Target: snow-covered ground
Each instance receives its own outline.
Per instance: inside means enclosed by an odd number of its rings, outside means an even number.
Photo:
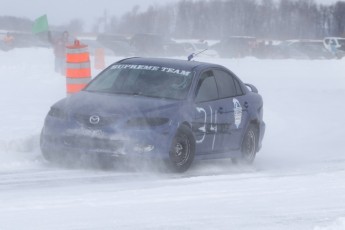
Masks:
[[[203,60],[225,65],[247,82],[256,85],[264,98],[267,130],[262,149],[252,167],[241,167],[232,165],[229,160],[220,160],[196,162],[188,172],[181,175],[158,173],[151,170],[120,170],[102,171],[94,169],[64,169],[53,167],[43,160],[38,147],[39,135],[46,114],[53,103],[65,95],[65,78],[53,72],[53,50],[32,48],[0,52],[0,203],[0,230],[24,229],[28,230],[48,229],[52,230],[71,229],[76,230],[93,229],[171,229],[175,230],[206,229],[276,230],[280,229],[345,230],[345,118],[345,60],[298,60],[218,59]],[[107,58],[108,65],[117,58]]]

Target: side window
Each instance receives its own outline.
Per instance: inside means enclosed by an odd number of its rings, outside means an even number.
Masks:
[[[195,101],[198,102],[203,102],[210,101],[218,99],[218,91],[215,78],[212,72],[213,71],[207,71],[202,74],[197,87],[196,92],[196,96]]]
[[[236,87],[234,79],[230,74],[224,71],[220,70],[214,70],[214,72],[217,84],[219,91],[219,96],[220,98],[224,98],[233,97],[239,95],[237,90]]]
[[[243,94],[243,92],[241,87],[239,81],[234,78],[234,80],[236,88],[236,94],[237,92],[236,96],[244,95]]]

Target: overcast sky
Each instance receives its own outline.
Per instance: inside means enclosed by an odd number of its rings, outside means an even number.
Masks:
[[[178,0],[0,0],[0,15],[3,16],[7,15],[23,17],[33,20],[42,15],[47,14],[49,23],[55,25],[67,24],[72,19],[82,19],[88,26],[95,23],[96,19],[104,15],[104,11],[106,10],[109,17],[116,15],[116,16],[120,16],[129,11],[135,6],[138,5],[141,10],[145,10],[149,5],[155,4],[164,5],[168,3],[178,2]]]
[[[0,0],[0,16],[8,15],[28,18],[32,20],[42,15],[47,14],[49,23],[55,25],[67,24],[72,19],[78,18],[84,21],[86,29],[90,28],[96,22],[96,18],[103,16],[105,9],[110,17],[115,15],[120,16],[124,13],[129,11],[136,5],[140,6],[140,10],[145,10],[149,5],[156,4],[164,5],[168,3],[178,2],[180,0]],[[315,0],[316,2],[326,4],[332,4],[338,0]]]

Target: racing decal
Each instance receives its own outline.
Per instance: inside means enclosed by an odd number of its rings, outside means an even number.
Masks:
[[[196,143],[202,143],[204,140],[207,132],[208,133],[214,133],[212,145],[212,151],[214,148],[215,142],[217,131],[218,133],[217,120],[217,111],[213,112],[213,110],[211,106],[209,106],[210,112],[210,121],[209,126],[207,122],[208,119],[206,110],[204,108],[198,107],[196,108],[199,113],[203,113],[204,115],[204,121],[201,127],[198,128],[198,132],[199,130],[202,134],[202,136],[200,139],[196,140]],[[213,115],[214,112],[214,117]]]
[[[234,117],[236,128],[238,129],[241,123],[242,117],[242,107],[239,101],[235,98],[233,99],[234,109]]]
[[[202,138],[198,140],[196,140],[196,143],[202,143],[204,141],[206,134],[206,129],[207,115],[205,109],[200,107],[198,107],[196,108],[199,113],[204,113],[204,121],[203,126],[202,126],[197,129],[203,133],[203,134]]]
[[[213,111],[211,106],[209,106],[211,113],[211,120],[210,131],[215,133],[214,134],[212,145],[212,150],[214,150],[215,141],[216,137],[217,129],[217,112],[215,111],[214,123],[213,124],[214,124],[216,125],[212,125],[212,124],[213,118]]]
[[[142,70],[159,71],[176,74],[185,76],[189,76],[191,72],[189,71],[177,69],[172,68],[155,66],[143,65],[138,65],[124,64],[120,64],[118,65],[114,65],[110,68],[113,69],[129,69]]]

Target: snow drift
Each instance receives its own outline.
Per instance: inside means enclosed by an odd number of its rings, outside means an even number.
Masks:
[[[39,148],[39,137],[45,115],[54,102],[65,96],[65,78],[53,72],[53,50],[41,48],[26,48],[0,53],[0,108],[0,229],[230,229],[299,229],[332,230],[344,229],[345,203],[345,187],[343,183],[345,172],[344,138],[345,134],[345,107],[343,101],[345,97],[345,60],[259,60],[254,58],[238,59],[196,59],[225,65],[244,81],[255,85],[264,99],[264,117],[267,127],[262,149],[252,167],[235,167],[225,160],[196,162],[188,173],[181,175],[161,175],[148,171],[103,171],[78,169],[70,170],[55,168],[45,162],[41,156]],[[120,58],[107,57],[107,65]]]

